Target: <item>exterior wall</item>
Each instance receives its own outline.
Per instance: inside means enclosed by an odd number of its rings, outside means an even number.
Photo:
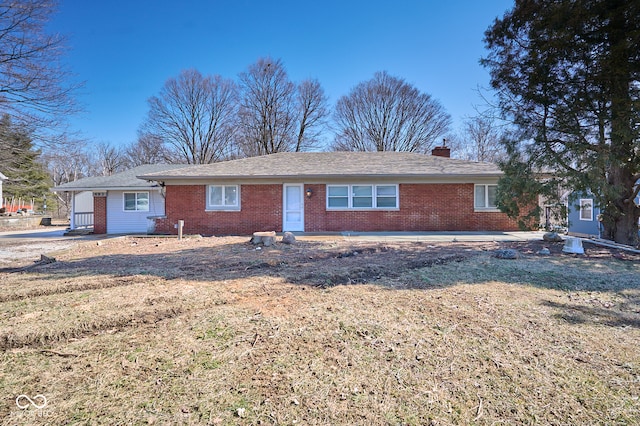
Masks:
[[[596,205],[593,195],[581,193],[574,193],[569,197],[568,204],[568,233],[573,235],[582,236],[594,236],[599,237],[600,233],[600,223],[597,218],[600,213],[600,208]],[[580,199],[594,199],[593,216],[591,220],[584,220],[580,218]]]
[[[587,237],[600,237],[601,234],[600,229],[601,225],[597,218],[601,213],[601,209],[596,203],[595,197],[591,193],[575,192],[568,197],[568,204],[567,208],[568,214],[568,233],[572,235]],[[580,207],[579,205],[580,199],[591,199],[594,201],[593,214],[592,220],[580,220]],[[635,200],[636,205],[640,205],[640,195]]]
[[[78,193],[74,193],[74,207],[76,212],[93,212],[93,195],[92,191],[83,191]]]
[[[184,220],[183,233],[188,234],[219,235],[248,235],[258,231],[282,231],[282,210],[283,198],[282,185],[241,185],[240,192],[240,198],[241,211],[205,211],[206,203],[206,185],[168,185],[166,189],[166,218],[156,220],[155,233],[178,234],[175,226],[179,220]]]
[[[370,231],[511,231],[518,230],[517,223],[501,212],[493,211],[474,211],[474,183],[459,184],[399,184],[400,209],[395,211],[372,210],[356,211],[326,211],[326,186],[322,184],[305,184],[304,189],[312,189],[312,198],[305,198],[305,232]],[[210,235],[248,235],[257,231],[282,231],[282,211],[283,197],[281,184],[255,185],[241,185],[241,211],[205,211],[206,185],[170,185],[166,187],[166,218],[156,220],[156,233],[177,234],[175,227],[178,220],[185,220],[184,233]]]
[[[94,224],[94,234],[107,234],[107,196],[97,196],[93,198]]]
[[[149,190],[139,189],[127,191],[108,191],[106,199],[106,208],[107,222],[106,233],[111,234],[124,234],[147,233],[150,226],[149,216],[160,216],[164,215],[164,200],[161,195],[157,190]],[[149,211],[124,211],[124,192],[149,192]],[[93,218],[97,223],[97,218]]]
[[[306,232],[323,231],[507,231],[518,230],[517,224],[503,213],[494,211],[474,212],[474,184],[399,184],[400,209],[396,211],[326,211],[326,185],[306,185],[305,188],[311,187],[314,194],[305,206],[305,228]]]
[[[83,191],[78,193],[72,193],[72,208],[70,220],[70,229],[74,230],[75,229],[93,227],[93,215],[94,203],[92,191]]]

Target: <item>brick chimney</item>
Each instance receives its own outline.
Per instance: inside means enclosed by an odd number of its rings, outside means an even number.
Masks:
[[[434,156],[445,157],[449,158],[450,156],[450,148],[445,146],[437,146],[432,149],[431,155]]]

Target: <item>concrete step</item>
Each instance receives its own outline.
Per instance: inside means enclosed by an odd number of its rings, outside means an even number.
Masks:
[[[66,231],[63,235],[65,236],[69,236],[88,235],[93,234],[93,229],[76,229],[74,230],[70,230]]]

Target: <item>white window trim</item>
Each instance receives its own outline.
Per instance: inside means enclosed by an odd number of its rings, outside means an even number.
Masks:
[[[489,186],[497,187],[497,184],[474,184],[473,203],[475,213],[476,212],[501,212],[497,206],[485,207],[478,207],[476,197],[476,189],[479,185],[484,187],[484,192],[485,202],[487,202],[489,198],[488,190]]]
[[[241,186],[236,184],[211,184],[206,186],[206,206],[205,211],[241,211]],[[226,187],[235,187],[237,196],[235,205],[210,205],[210,187],[222,187],[223,190],[222,197],[224,201],[225,195]]]
[[[326,198],[325,202],[327,211],[400,211],[399,204],[400,203],[399,196],[399,184],[378,184],[359,183],[355,184],[326,184]],[[372,207],[353,207],[353,200],[354,196],[353,191],[353,186],[368,186],[372,187]],[[373,205],[377,203],[378,194],[377,196],[377,186],[391,186],[395,187],[395,193],[396,207],[377,207]],[[347,194],[348,203],[348,207],[329,207],[329,187],[348,187],[348,196]]]
[[[149,192],[147,191],[125,191],[122,198],[123,202],[123,212],[128,213],[145,212],[150,212],[151,197]],[[137,198],[138,198],[137,194],[147,194],[147,198],[148,202],[146,210],[140,210],[136,207],[138,207]],[[135,194],[136,201],[135,205],[136,209],[130,210],[126,209],[126,194]]]
[[[594,210],[593,199],[580,199],[579,202],[579,220],[584,221],[593,221],[593,214]],[[582,211],[583,213],[583,203],[584,205],[587,201],[590,205],[589,212],[590,210],[590,217],[589,219],[583,218]]]

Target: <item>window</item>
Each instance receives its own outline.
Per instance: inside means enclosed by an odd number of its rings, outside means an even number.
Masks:
[[[587,221],[592,221],[593,219],[593,200],[591,199],[580,199],[580,220]]]
[[[475,185],[475,197],[474,205],[476,209],[497,209],[496,196],[497,189],[497,185]]]
[[[239,210],[240,205],[239,202],[240,199],[239,194],[239,187],[236,185],[209,185],[208,190],[207,209],[216,210]]]
[[[373,186],[365,186],[359,185],[357,186],[353,185],[352,188],[352,204],[353,208],[373,208]]]
[[[149,211],[149,192],[124,192],[124,211]]]
[[[397,201],[397,186],[393,185],[385,185],[383,186],[376,186],[376,206],[379,208],[396,208],[398,204]]]
[[[397,209],[399,204],[398,201],[398,185],[327,185],[327,209]]]
[[[327,204],[328,208],[349,208],[349,186],[329,186],[327,191],[328,195],[328,200]]]

